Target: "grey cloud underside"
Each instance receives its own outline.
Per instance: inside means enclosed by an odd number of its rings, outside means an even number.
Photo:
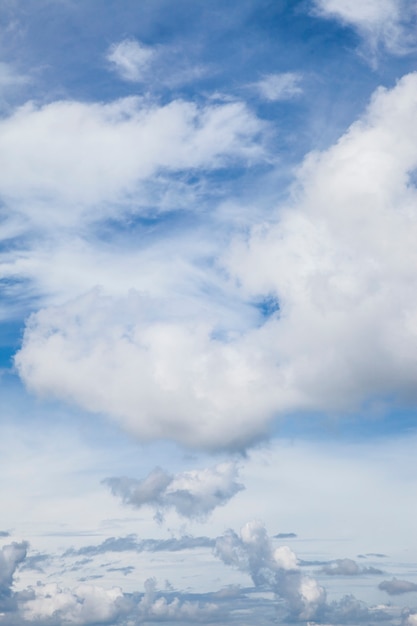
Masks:
[[[364,554],[361,554],[357,555],[357,558],[365,559],[366,558],[387,558],[387,556],[386,554],[378,553],[368,553]]]
[[[216,507],[225,505],[231,498],[245,487],[237,481],[237,467],[232,463],[224,463],[210,469],[195,470],[175,475],[170,475],[160,468],[156,468],[145,478],[140,480],[124,477],[107,478],[102,482],[109,486],[112,493],[122,498],[123,502],[138,508],[146,505],[155,509],[157,519],[162,520],[164,511],[173,509],[180,515],[187,518],[206,518]]]
[[[416,592],[417,590],[417,584],[409,581],[393,578],[392,580],[388,580],[382,581],[378,586],[380,590],[386,591],[390,595],[400,595],[405,593]]]
[[[97,546],[86,546],[79,549],[70,549],[65,552],[63,556],[93,556],[109,552],[127,552],[131,551],[140,553],[143,552],[178,552],[184,550],[203,548],[212,548],[215,544],[215,539],[207,537],[184,536],[178,539],[174,538],[160,540],[156,539],[149,539],[137,540],[137,535],[130,535],[126,537],[114,538],[109,538]]]
[[[354,560],[347,558],[343,559],[337,559],[327,564],[322,567],[322,572],[331,576],[349,576],[372,575],[380,575],[384,573],[382,570],[372,567],[360,567]]]

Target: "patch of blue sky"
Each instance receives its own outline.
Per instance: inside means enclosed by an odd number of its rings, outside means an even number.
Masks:
[[[277,297],[273,295],[269,295],[259,300],[255,301],[253,304],[259,311],[263,320],[269,319],[271,317],[276,317],[279,313],[280,308],[279,301]]]
[[[20,321],[13,316],[13,319],[8,321],[4,321],[0,323],[0,370],[9,369],[13,367],[13,357],[21,344],[24,326],[24,319],[20,320]]]

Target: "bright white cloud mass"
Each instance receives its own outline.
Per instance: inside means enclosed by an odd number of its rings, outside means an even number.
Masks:
[[[272,623],[411,626],[417,622],[417,547],[414,537],[417,345],[417,5],[414,0],[346,2],[339,0],[222,3],[161,0],[53,3],[41,0],[36,7],[19,0],[5,3],[0,24],[0,149],[1,403],[0,440],[4,512],[0,529],[0,623],[9,626],[136,626],[149,623],[260,626]]]

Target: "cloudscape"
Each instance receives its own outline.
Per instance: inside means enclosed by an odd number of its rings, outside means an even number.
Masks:
[[[416,454],[417,428],[417,0],[105,0],[4,0],[0,12],[0,273],[0,413],[1,494],[0,545],[0,623],[6,626],[287,625],[417,626]]]

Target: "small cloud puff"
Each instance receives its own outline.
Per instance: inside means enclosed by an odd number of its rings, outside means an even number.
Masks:
[[[107,56],[107,59],[122,79],[131,82],[140,82],[144,80],[150,65],[155,55],[155,51],[151,48],[135,40],[125,40],[111,46]]]
[[[414,16],[415,18],[415,4],[410,0],[368,0],[360,2],[353,2],[349,0],[315,0],[315,10],[319,16],[338,20],[344,24],[353,27],[361,35],[370,51],[375,54],[381,44],[390,53],[399,55],[404,54],[415,48],[416,43]]]
[[[255,85],[261,97],[269,101],[278,101],[291,99],[296,96],[300,95],[303,91],[300,85],[302,78],[300,74],[291,72],[287,72],[285,73],[269,74],[259,81]]]

